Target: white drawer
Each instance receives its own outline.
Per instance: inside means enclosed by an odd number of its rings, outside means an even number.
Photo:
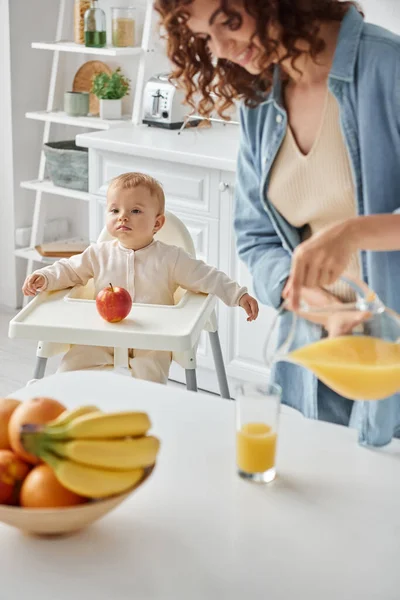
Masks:
[[[192,217],[176,211],[172,211],[185,225],[189,231],[193,240],[196,252],[196,257],[215,267],[219,267],[219,229],[218,222],[213,220],[194,216]]]
[[[218,189],[219,179],[219,172],[189,165],[180,165],[174,162],[162,161],[153,161],[139,157],[126,156],[105,152],[100,154],[100,164],[95,178],[91,178],[91,192],[97,195],[106,193],[105,183],[114,177],[126,172],[135,171],[146,173],[157,179],[162,185],[165,191],[167,207],[177,210],[192,211],[217,218],[219,214],[219,193]]]

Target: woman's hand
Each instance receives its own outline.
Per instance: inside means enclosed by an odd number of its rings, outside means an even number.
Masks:
[[[315,308],[325,308],[328,306],[341,305],[342,303],[338,298],[326,290],[319,288],[306,288],[302,287],[300,293],[300,298],[310,309]],[[288,281],[282,293],[282,296],[285,301],[285,308],[290,311],[294,312],[301,317],[313,323],[321,325],[327,329],[328,325],[329,313],[323,312],[302,311],[294,307],[292,300],[289,293],[290,290]]]
[[[336,296],[324,289],[317,287],[313,288],[301,287],[299,301],[301,300],[310,307],[319,308],[323,308],[328,305],[337,304],[342,304],[340,300]],[[293,299],[290,293],[291,289],[291,283],[289,278],[282,293],[282,297],[285,301],[285,306],[288,310],[295,311],[299,311],[299,306],[295,307],[293,303]]]
[[[344,271],[357,247],[349,232],[350,221],[335,224],[323,230],[297,247],[293,254],[291,273],[285,290],[294,310],[298,309],[302,287],[311,288],[322,287],[334,283]]]
[[[45,276],[43,275],[35,273],[27,277],[23,285],[22,290],[25,296],[35,296],[37,292],[45,290],[47,282]]]
[[[309,321],[323,326],[326,330],[330,338],[344,335],[351,334],[354,329],[370,317],[370,313],[366,312],[352,311],[339,311],[330,313],[306,312],[294,308],[289,292],[288,284],[281,295],[285,299],[285,307],[289,310],[294,312],[303,318]],[[300,294],[301,299],[311,308],[324,308],[328,306],[341,305],[342,303],[337,297],[325,290],[317,288],[313,289],[306,288],[302,288]]]
[[[257,300],[253,297],[246,293],[241,297],[239,301],[239,305],[243,308],[248,316],[247,321],[251,321],[255,320],[258,316],[259,308]]]
[[[325,327],[328,333],[329,338],[339,337],[344,335],[351,334],[355,328],[361,324],[372,315],[368,312],[350,311],[340,312],[330,315],[327,319]]]

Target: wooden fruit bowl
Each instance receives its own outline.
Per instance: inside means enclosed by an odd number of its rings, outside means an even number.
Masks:
[[[154,467],[150,467],[146,472],[142,480],[127,492],[102,500],[90,501],[85,504],[72,507],[53,509],[43,509],[39,508],[33,509],[4,505],[0,505],[0,522],[17,528],[26,533],[38,535],[57,535],[70,533],[84,528],[98,520],[110,512],[118,506],[143,484],[149,477]]]

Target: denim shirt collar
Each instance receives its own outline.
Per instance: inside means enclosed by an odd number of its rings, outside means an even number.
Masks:
[[[330,74],[330,78],[339,79],[343,81],[350,82],[354,82],[355,69],[361,37],[364,25],[364,19],[357,9],[352,5],[343,19],[339,34],[337,45],[334,56],[333,65]]]

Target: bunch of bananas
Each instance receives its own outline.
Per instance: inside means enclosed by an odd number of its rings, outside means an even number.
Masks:
[[[21,440],[27,451],[39,457],[51,467],[60,483],[66,488],[82,496],[89,498],[103,498],[124,492],[136,485],[143,479],[147,468],[154,465],[160,445],[159,441],[155,436],[146,435],[151,426],[147,413],[137,412],[104,413],[94,406],[85,406],[71,411],[65,411],[55,420],[43,426],[25,425],[21,427]]]

